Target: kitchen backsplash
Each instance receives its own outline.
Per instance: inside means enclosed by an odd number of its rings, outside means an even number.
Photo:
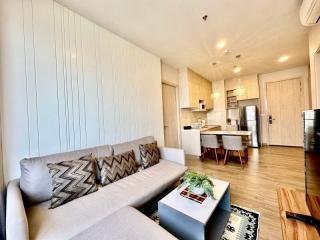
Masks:
[[[190,125],[190,124],[198,121],[198,119],[203,119],[207,121],[207,113],[205,112],[192,112],[192,110],[188,109],[180,109],[181,111],[180,110],[181,127],[185,126],[186,125]]]

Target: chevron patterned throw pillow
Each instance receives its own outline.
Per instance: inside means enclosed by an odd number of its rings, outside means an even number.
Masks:
[[[90,155],[82,157],[78,160],[66,161],[54,164],[53,163],[47,164],[48,169],[49,167],[49,172],[52,178],[52,183],[53,187],[52,194],[50,210],[62,205],[75,199],[89,194],[98,190],[97,186],[95,182],[95,160],[90,153]]]
[[[100,182],[102,186],[104,186],[123,178],[137,172],[138,168],[136,164],[134,152],[133,150],[126,152],[118,155],[107,157],[98,158],[97,162],[98,168],[100,172]]]
[[[160,155],[159,149],[158,149],[156,140],[153,142],[149,144],[140,144],[139,147],[141,158],[141,164],[143,168],[144,169],[145,169],[159,163]]]

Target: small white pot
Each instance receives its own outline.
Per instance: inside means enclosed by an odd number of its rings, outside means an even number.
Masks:
[[[204,189],[199,187],[195,187],[192,191],[193,194],[198,195],[202,195],[204,193]]]

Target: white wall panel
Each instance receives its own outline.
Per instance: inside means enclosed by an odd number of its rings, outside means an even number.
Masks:
[[[310,83],[311,105],[312,109],[315,109],[320,108],[320,66],[316,66],[320,64],[318,59],[320,58],[318,53],[316,52],[319,50],[320,46],[320,25],[318,24],[317,24],[310,29],[309,34],[309,47],[310,69]]]
[[[104,124],[103,117],[104,119],[103,110],[103,102],[102,81],[102,69],[101,54],[100,50],[101,48],[100,37],[100,33],[101,31],[98,26],[95,26],[94,30],[95,44],[95,48],[96,68],[96,73],[97,89],[98,105],[98,109],[99,129],[99,145],[103,145],[105,143],[104,138],[105,134],[104,129]]]
[[[74,131],[73,110],[73,100],[72,87],[71,82],[72,84],[71,63],[70,41],[70,25],[69,10],[65,9],[63,9],[63,23],[64,31],[63,29],[64,35],[64,48],[65,70],[65,76],[66,74],[65,80],[66,98],[67,114],[67,118],[68,140],[68,149],[74,149],[75,135]]]
[[[25,72],[26,85],[27,97],[27,103],[28,123],[29,145],[29,149],[30,155],[39,155],[39,143],[38,120],[38,115],[37,92],[36,76],[35,59],[35,53],[33,23],[33,8],[31,0],[22,0],[23,16],[23,22],[24,42]]]
[[[78,140],[80,145],[80,149],[86,147],[86,136],[85,115],[85,110],[84,106],[85,102],[85,97],[83,74],[82,50],[82,45],[81,24],[81,18],[80,16],[75,14],[75,33],[76,47],[76,51],[75,53],[77,57],[76,56],[77,76],[77,96],[78,100],[77,103],[77,107],[79,130],[78,128],[79,133],[78,135],[79,139]]]
[[[94,29],[94,25],[85,19],[81,18],[82,26],[83,48],[84,84],[85,92],[86,123],[87,133],[87,146],[90,147],[99,145],[99,140],[100,136],[99,129],[99,114],[97,90],[97,80],[96,61],[95,54],[96,56],[95,46]]]
[[[54,15],[55,23],[54,21],[55,35],[55,53],[56,57],[57,87],[58,111],[59,120],[60,124],[60,132],[59,130],[60,138],[60,151],[64,152],[68,150],[69,141],[68,139],[67,116],[66,118],[67,110],[66,102],[65,79],[66,75],[65,71],[64,46],[63,16],[63,10],[61,6],[57,4],[54,4]]]
[[[4,165],[6,181],[14,178],[19,177],[19,162],[21,158],[42,155],[107,144],[118,143],[153,134],[161,146],[163,142],[163,130],[161,88],[161,74],[160,59],[50,0],[13,0],[1,2],[1,62],[0,69],[2,85],[1,94],[3,128],[2,132]]]
[[[0,62],[1,70],[0,70],[2,85],[1,92],[2,132],[4,179],[8,179],[17,176],[18,171],[18,161],[22,158],[29,155],[28,126],[27,100],[26,89],[26,79],[25,64],[23,22],[23,8],[22,1],[1,1],[6,3],[0,7],[1,14],[0,15],[1,46]]]
[[[58,104],[56,94],[57,89],[56,72],[55,43],[53,9],[53,2],[40,0],[32,0],[33,6],[34,46],[36,73],[36,90],[37,94],[38,116],[39,140],[39,149],[40,155],[44,155],[54,153],[60,151],[59,132]]]
[[[71,81],[72,104],[73,113],[72,111],[74,130],[74,149],[79,149],[80,147],[80,138],[81,140],[80,131],[79,107],[78,83],[78,78],[77,61],[77,57],[76,52],[77,54],[76,45],[76,41],[75,14],[69,11],[70,27],[69,25],[70,31],[70,53]]]
[[[102,83],[103,87],[103,96],[104,96],[103,100],[104,128],[105,142],[108,143],[116,142],[115,134],[111,134],[116,127],[115,114],[109,114],[111,113],[115,113],[117,110],[115,99],[115,86],[116,82],[114,81],[116,76],[116,72],[114,67],[115,57],[114,51],[115,47],[114,43],[107,32],[103,31],[101,34],[101,40],[104,44],[101,45],[102,78],[103,79]]]

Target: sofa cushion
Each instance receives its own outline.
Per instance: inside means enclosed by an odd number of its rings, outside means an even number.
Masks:
[[[39,203],[51,199],[52,191],[52,182],[47,165],[49,163],[56,163],[64,161],[69,161],[74,159],[78,159],[81,157],[92,153],[94,157],[105,156],[112,156],[112,147],[107,145],[105,146],[75,151],[74,152],[60,153],[41,157],[37,157],[26,159],[20,161],[21,174],[20,181],[20,188],[23,193],[25,201],[28,205]]]
[[[151,143],[145,144],[140,144],[139,147],[141,159],[141,166],[145,169],[159,163],[160,156],[160,152],[157,146],[157,142],[156,141]]]
[[[114,156],[131,150],[134,150],[136,160],[138,165],[140,166],[140,154],[139,145],[142,144],[152,143],[154,141],[154,137],[150,136],[146,137],[144,137],[136,140],[118,144],[113,145]]]
[[[94,192],[98,190],[97,186],[95,182],[95,163],[91,153],[90,154],[79,159],[57,163],[51,163],[47,164],[50,173],[52,177],[52,183],[53,187],[52,194],[51,204],[50,208],[52,209],[58,207],[75,199],[86,195]]]
[[[44,239],[48,240],[55,239],[68,239],[83,231],[124,206],[128,206],[139,207],[160,193],[173,184],[183,175],[187,168],[183,166],[164,160],[160,160],[160,163],[153,166],[145,170],[136,173],[104,187],[101,187],[98,191],[70,202],[55,209],[47,209],[51,202],[49,201],[34,205],[26,209],[29,226],[32,226],[29,231],[30,239]],[[67,231],[60,230],[67,229]]]
[[[72,240],[86,240],[90,239],[109,240],[113,239],[130,240],[172,240],[177,239],[172,235],[164,229],[147,217],[134,208],[128,206],[119,210],[95,224],[86,230],[73,237]]]
[[[108,157],[102,157],[97,159],[97,163],[100,175],[100,183],[103,187],[104,186],[111,183],[128,176],[137,172],[138,168],[135,160],[135,156],[133,150],[132,150],[125,153]]]

